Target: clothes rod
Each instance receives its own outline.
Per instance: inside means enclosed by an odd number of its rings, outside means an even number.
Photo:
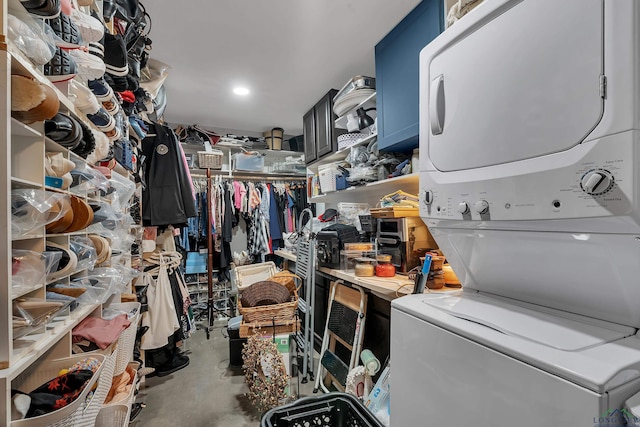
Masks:
[[[217,177],[217,179],[228,180],[242,180],[265,181],[305,181],[308,179],[304,176],[262,176],[240,175],[216,175],[211,178]],[[192,178],[206,178],[206,175],[191,173]]]

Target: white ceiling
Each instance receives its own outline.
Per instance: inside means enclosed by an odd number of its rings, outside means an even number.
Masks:
[[[339,89],[354,75],[375,76],[374,46],[418,4],[419,0],[194,0],[180,2],[151,0],[143,2],[154,24],[150,36],[153,41],[151,57],[168,64],[171,68],[165,84],[168,101],[164,116],[166,121],[176,124],[197,124],[210,129],[233,129],[254,132],[260,132],[281,126],[288,135],[302,134],[302,115],[331,88]],[[250,88],[251,94],[245,97],[234,95],[231,90],[237,84]]]

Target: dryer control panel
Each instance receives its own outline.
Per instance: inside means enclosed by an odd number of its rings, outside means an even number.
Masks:
[[[420,213],[425,218],[456,220],[544,220],[627,215],[632,212],[637,195],[633,180],[633,164],[640,161],[634,147],[639,143],[635,130],[578,146],[566,152],[527,160],[515,163],[465,171],[442,172],[438,171],[422,171],[420,179]]]

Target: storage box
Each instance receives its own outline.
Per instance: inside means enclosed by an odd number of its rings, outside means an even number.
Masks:
[[[233,169],[238,170],[256,172],[263,172],[264,168],[264,156],[260,154],[237,153],[233,156],[235,165]]]
[[[207,273],[207,255],[199,252],[188,252],[187,257],[185,263],[185,274]]]
[[[210,151],[198,151],[198,162],[199,168],[217,169],[218,170],[222,169],[223,152],[220,150],[212,150]]]
[[[286,368],[286,374],[291,377],[291,361],[290,357],[291,353],[291,345],[292,343],[290,334],[279,334],[274,336],[272,335],[264,335],[260,337],[263,339],[273,340],[276,345],[278,352],[282,355],[284,364]],[[267,331],[270,329],[266,328],[262,331]]]
[[[378,421],[372,413],[368,411],[356,397],[345,393],[334,392],[316,396],[312,396],[299,399],[290,404],[274,408],[262,416],[261,427],[283,427],[306,426],[359,427],[382,427],[382,423]]]

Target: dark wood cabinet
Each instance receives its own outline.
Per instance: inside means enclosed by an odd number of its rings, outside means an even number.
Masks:
[[[337,94],[337,90],[332,89],[322,97],[303,117],[303,133],[305,149],[305,159],[308,164],[320,159],[324,156],[337,150],[337,136],[335,128],[335,121],[336,117],[333,113],[333,97]]]
[[[312,109],[303,116],[303,128],[304,150],[305,157],[306,163],[309,163],[315,161],[317,157],[316,143],[315,128],[315,109],[316,108]]]

